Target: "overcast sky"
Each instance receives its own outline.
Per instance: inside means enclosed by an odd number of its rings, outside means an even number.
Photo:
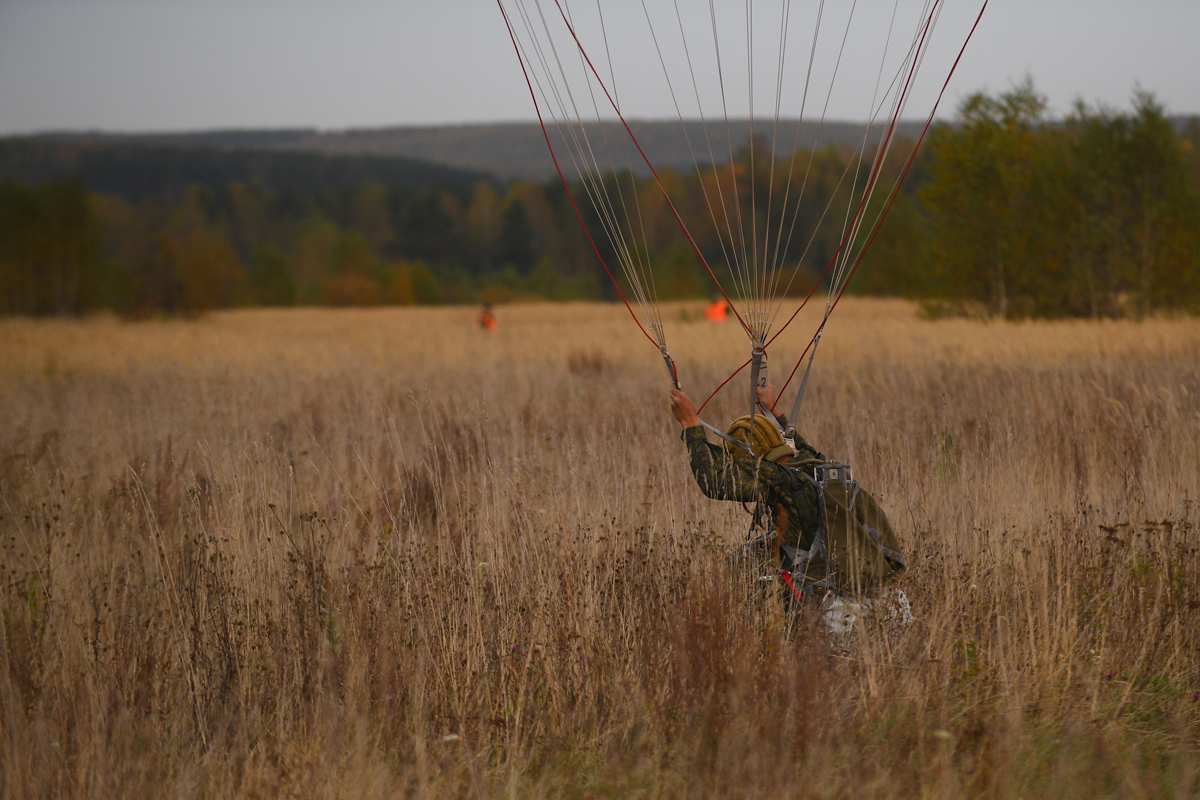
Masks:
[[[532,120],[533,108],[501,16],[491,0],[0,0],[0,134],[61,130],[158,131],[263,127],[315,127],[323,129],[401,125]],[[992,0],[947,92],[941,116],[951,115],[958,100],[975,90],[1003,91],[1029,74],[1057,117],[1067,112],[1076,98],[1126,109],[1137,85],[1154,92],[1173,114],[1200,114],[1200,0]],[[930,78],[934,57],[951,60],[982,0],[949,0],[937,32],[939,45],[924,73]],[[605,0],[606,20],[613,35],[645,24],[640,0]],[[664,119],[674,112],[655,94],[638,95],[636,82],[627,82],[623,103],[629,116]],[[635,76],[646,53],[632,38],[627,52],[614,42],[614,60],[629,66]],[[836,95],[828,113],[831,118],[861,120],[861,103],[841,105]],[[859,10],[891,13],[892,0],[859,0]],[[921,116],[933,100],[926,95],[914,100],[907,117]],[[797,26],[816,3],[792,0]],[[674,7],[665,0],[647,0],[652,15]],[[808,53],[797,33],[788,52]],[[679,0],[684,9],[704,10],[699,0]],[[756,11],[778,5],[778,0],[757,0]],[[796,112],[785,99],[784,115]],[[827,9],[846,4],[827,0]]]

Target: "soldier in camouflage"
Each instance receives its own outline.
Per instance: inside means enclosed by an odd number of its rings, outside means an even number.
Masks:
[[[759,415],[753,432],[754,455],[734,456],[724,447],[709,443],[693,402],[683,391],[676,389],[671,392],[671,411],[683,427],[682,437],[689,450],[691,468],[702,492],[711,499],[761,503],[769,512],[782,543],[803,550],[810,549],[819,524],[817,488],[810,482],[798,483],[783,464],[811,460],[825,461],[823,455],[797,435],[794,441],[796,452],[782,443],[782,437],[775,432],[781,446],[770,447],[772,440],[763,436],[765,425],[774,431],[774,425]],[[775,403],[775,388],[769,385],[758,390],[758,399],[763,408],[772,409]],[[787,428],[787,418],[779,417],[780,427]],[[741,436],[734,436],[744,441],[751,441]]]
[[[899,544],[883,511],[874,499],[843,472],[838,478],[808,476],[798,467],[845,468],[842,464],[824,464],[825,457],[797,435],[794,440],[795,450],[784,442],[779,427],[761,415],[742,417],[729,428],[728,437],[751,446],[752,456],[732,442],[723,447],[710,444],[691,398],[679,390],[672,391],[671,411],[684,428],[682,437],[688,446],[692,471],[702,492],[711,499],[752,502],[769,513],[777,539],[768,534],[746,544],[775,549],[781,577],[789,589],[788,600],[816,604],[833,645],[847,647],[856,621],[873,615],[886,626],[905,627],[913,621],[911,607],[903,591],[886,585],[904,572],[905,567]],[[757,393],[762,408],[774,408],[775,388],[768,386]],[[780,427],[787,429],[787,419],[779,419]]]

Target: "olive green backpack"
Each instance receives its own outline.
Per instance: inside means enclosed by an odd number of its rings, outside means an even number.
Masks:
[[[809,551],[797,550],[787,553],[792,564],[794,577],[802,577],[805,584],[820,583],[831,589],[856,593],[881,586],[901,575],[906,567],[897,538],[877,501],[854,481],[847,465],[836,462],[806,463],[791,471],[816,486],[818,499],[819,524]]]

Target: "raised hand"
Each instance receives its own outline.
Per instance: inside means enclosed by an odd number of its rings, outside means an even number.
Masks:
[[[685,428],[691,427],[700,424],[700,422],[694,403],[688,395],[679,389],[671,389],[671,410],[673,415],[681,424]]]

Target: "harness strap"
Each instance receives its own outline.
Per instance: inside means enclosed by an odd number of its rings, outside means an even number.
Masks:
[[[906,564],[901,553],[889,547],[883,543],[883,534],[877,529],[872,526],[863,523],[863,527],[871,538],[879,547],[884,556],[888,561],[899,565],[902,569],[906,569]]]
[[[779,431],[782,434],[784,430],[778,419],[771,410],[760,404],[756,404],[758,408],[763,414]]]
[[[789,559],[794,571],[802,558],[806,564],[810,554],[810,550],[802,550],[797,547],[783,543],[779,545]]]
[[[823,330],[832,310],[832,306],[827,301],[825,315],[813,339],[810,357],[799,389],[789,416],[789,428],[788,432],[794,435],[803,402],[812,365],[815,358],[816,350],[819,345]]]
[[[700,424],[708,430],[727,442],[731,443],[744,450],[753,455],[753,450],[751,446],[744,443],[729,436],[724,432],[704,421],[700,419]]]

